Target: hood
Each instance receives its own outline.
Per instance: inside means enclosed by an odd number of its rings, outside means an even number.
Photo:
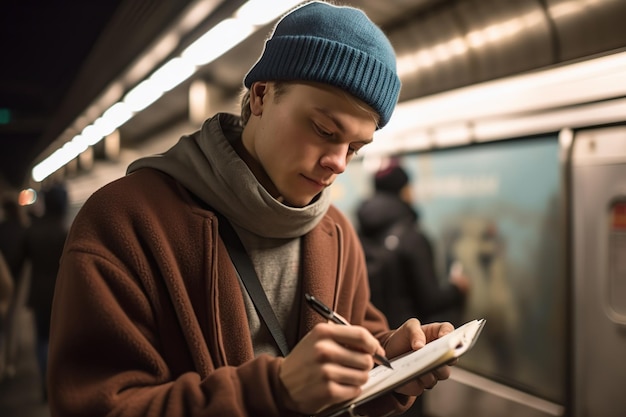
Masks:
[[[369,199],[364,201],[357,210],[357,218],[359,226],[359,231],[363,236],[374,237],[383,234],[395,224],[399,222],[414,223],[417,221],[417,211],[394,194],[381,192],[375,194]]]
[[[323,190],[313,202],[302,208],[289,207],[276,200],[258,181],[245,162],[238,156],[231,143],[241,138],[241,129],[238,117],[230,114],[220,113],[205,122],[200,131],[188,136],[183,136],[180,141],[165,153],[139,159],[129,166],[127,172],[130,173],[141,168],[151,168],[159,170],[173,177],[199,198],[229,219],[234,224],[258,236],[270,238],[292,238],[299,237],[312,230],[325,214],[330,204],[329,191]]]

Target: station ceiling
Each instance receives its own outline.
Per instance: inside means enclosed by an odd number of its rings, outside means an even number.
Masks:
[[[0,66],[0,189],[23,186],[28,181],[32,167],[103,93],[122,78],[129,80],[129,70],[155,41],[193,7],[204,5],[209,12],[196,27],[180,34],[180,43],[188,42],[202,30],[229,16],[244,2],[240,0],[68,0],[57,2],[38,0],[5,0],[0,7],[0,42],[2,62]],[[626,47],[626,2],[619,0],[400,0],[384,2],[377,0],[334,1],[360,7],[388,34],[404,67],[411,68],[400,73],[403,86],[400,101],[409,100],[464,86],[622,50]],[[267,26],[195,75],[227,94],[238,94],[244,74],[256,59],[271,26]],[[121,128],[123,144],[139,143],[166,122],[185,116],[187,110],[187,85],[175,89]]]

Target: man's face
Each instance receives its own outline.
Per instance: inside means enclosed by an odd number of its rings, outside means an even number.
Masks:
[[[272,195],[288,205],[296,207],[307,206],[315,196],[332,183],[338,174],[344,172],[347,164],[361,147],[370,142],[376,129],[376,124],[373,115],[339,89],[319,84],[288,84],[277,98],[273,83],[256,83],[252,86],[251,99],[252,116],[244,132],[244,146],[258,165],[251,167],[261,182]]]

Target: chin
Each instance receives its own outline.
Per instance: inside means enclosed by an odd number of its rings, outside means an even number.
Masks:
[[[310,197],[289,198],[282,196],[277,200],[287,206],[296,208],[300,208],[304,207],[308,205],[316,199],[317,195]]]

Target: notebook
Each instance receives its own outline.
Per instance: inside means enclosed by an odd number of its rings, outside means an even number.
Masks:
[[[333,405],[315,416],[320,417],[334,417],[346,412],[349,412],[373,399],[396,388],[413,379],[428,373],[445,364],[449,363],[463,355],[473,347],[479,336],[485,323],[485,319],[477,319],[468,322],[457,328],[452,332],[427,344],[422,348],[397,357],[390,360],[393,370],[383,366],[376,366],[371,370],[368,382],[363,385],[362,393],[357,397],[349,401]]]

